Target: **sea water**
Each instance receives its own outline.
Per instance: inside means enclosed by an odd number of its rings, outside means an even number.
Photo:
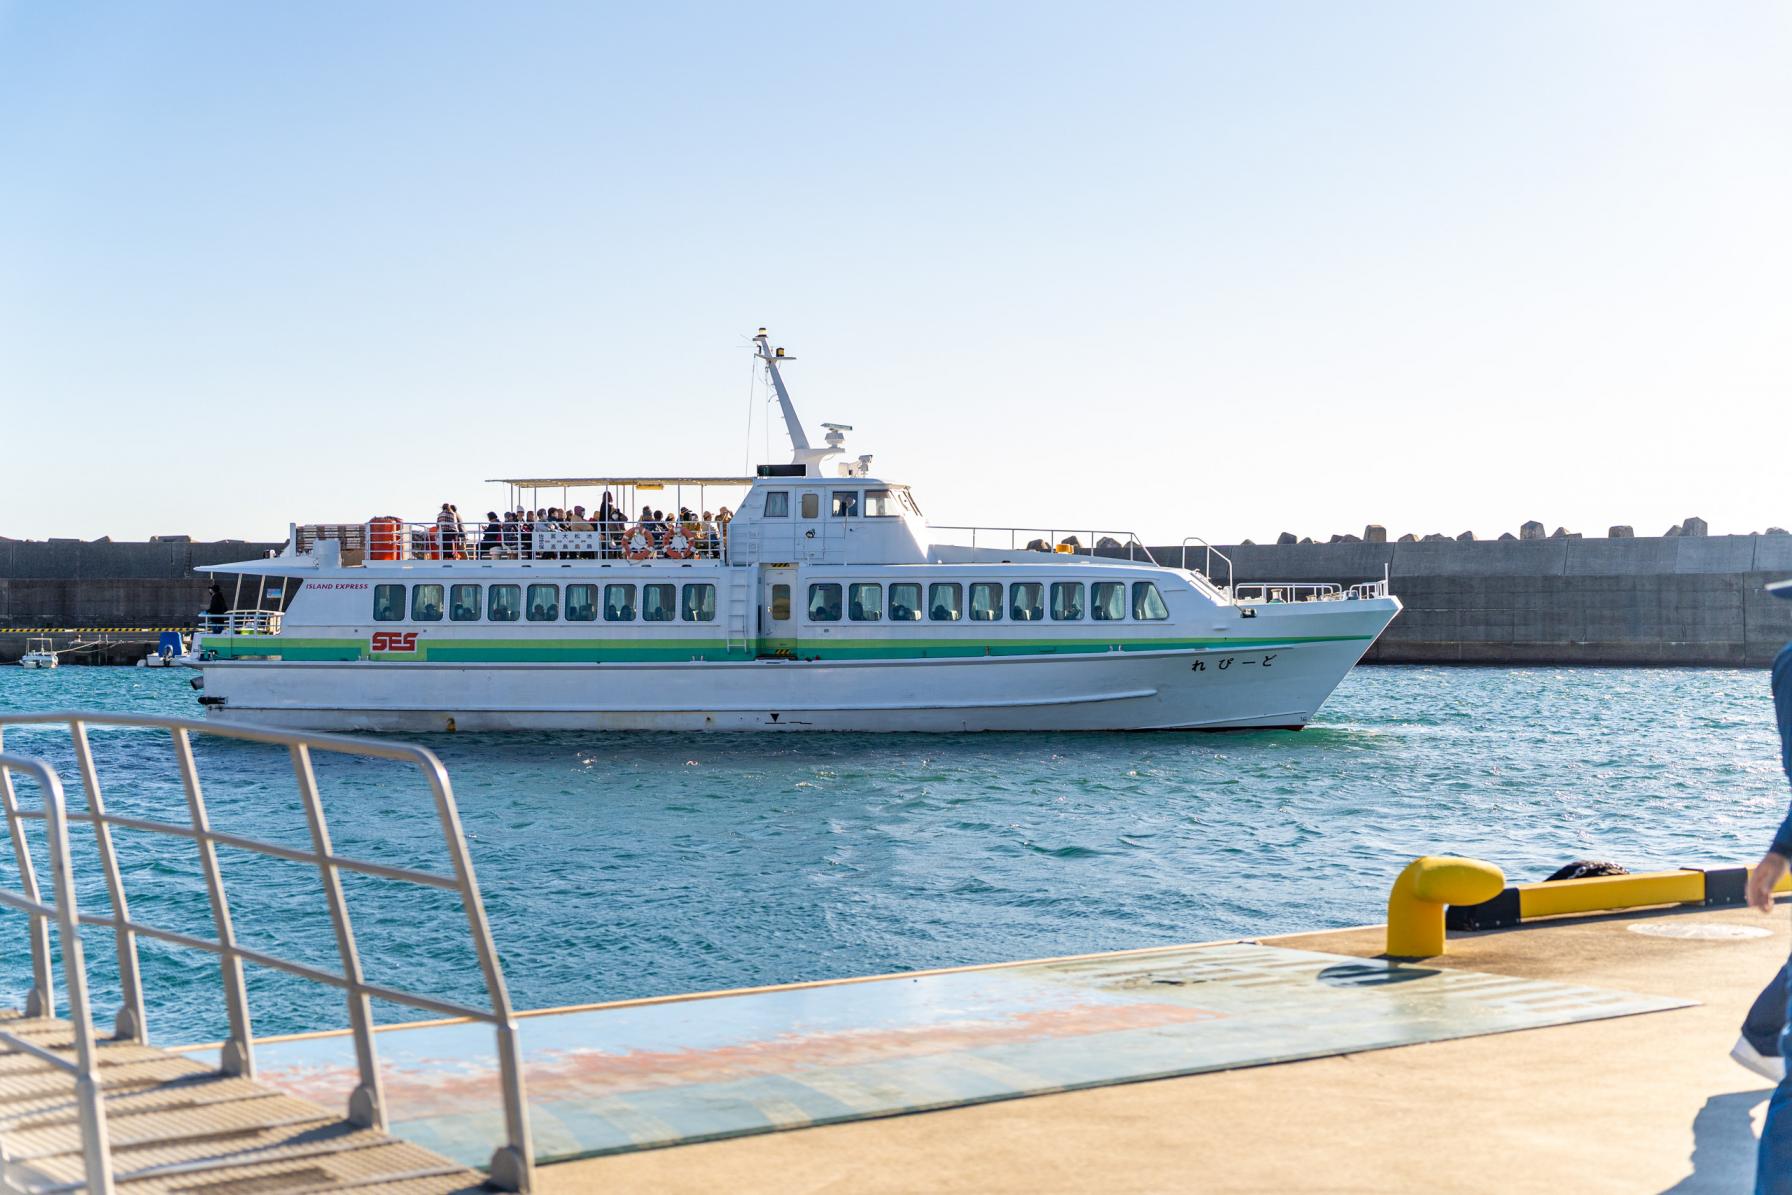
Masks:
[[[1306,731],[1208,734],[864,735],[515,734],[426,737],[448,768],[513,1003],[528,1008],[1378,922],[1390,881],[1412,856],[1449,851],[1490,860],[1516,880],[1538,879],[1573,858],[1610,859],[1633,869],[1751,862],[1764,848],[1788,800],[1764,671],[1370,667],[1352,673]],[[450,894],[354,876],[344,885],[368,980],[477,1004],[484,992],[458,904]],[[319,757],[320,790],[339,853],[446,872],[449,860],[425,787],[400,764]],[[221,850],[236,933],[245,946],[335,969],[335,941],[315,868]],[[284,751],[203,739],[196,751],[215,828],[305,848],[311,840]],[[188,671],[67,667],[47,673],[0,667],[0,710],[92,709],[198,715]],[[192,842],[118,829],[115,843],[133,918],[182,932],[212,936],[205,888]],[[218,969],[210,955],[144,940],[143,977],[152,1040],[173,1045],[224,1036]],[[111,812],[185,822],[185,800],[165,734],[95,733],[103,796]],[[346,1020],[340,993],[251,966],[248,980],[257,1035],[340,1027]],[[30,977],[23,918],[0,912],[0,1002],[16,1004]],[[85,800],[64,732],[9,730],[6,750],[44,756],[60,768],[74,808]],[[84,936],[99,1009],[107,1015],[119,997],[111,934],[91,927]],[[84,908],[107,908],[90,826],[72,826]],[[9,851],[0,848],[0,884],[17,885]],[[420,1015],[381,1006],[380,1020]]]

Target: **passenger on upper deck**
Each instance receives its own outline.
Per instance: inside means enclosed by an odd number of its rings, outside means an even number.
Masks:
[[[482,533],[478,553],[480,557],[489,559],[496,555],[502,544],[502,526],[496,511],[488,511]]]

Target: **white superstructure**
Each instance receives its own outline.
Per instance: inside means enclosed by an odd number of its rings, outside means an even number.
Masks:
[[[279,609],[239,609],[212,619],[193,644],[208,709],[231,719],[323,730],[696,729],[919,731],[1302,727],[1401,608],[1385,584],[1232,586],[1204,545],[1160,562],[1130,534],[1050,529],[933,528],[906,485],[876,476],[870,456],[848,456],[839,423],[815,447],[798,419],[764,329],[754,341],[791,436],[794,460],[746,478],[510,478],[512,494],[587,488],[631,512],[639,500],[723,490],[742,495],[732,522],[611,518],[461,528],[455,523],[294,525],[278,557],[209,567],[209,572],[285,580]]]

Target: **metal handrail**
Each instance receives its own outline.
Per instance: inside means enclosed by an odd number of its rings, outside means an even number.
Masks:
[[[0,890],[0,905],[29,915],[33,981],[25,1012],[28,1018],[55,1016],[49,945],[48,923],[55,920],[76,1055],[72,1061],[19,1035],[0,1029],[0,1041],[74,1077],[87,1192],[108,1195],[114,1190],[109,1140],[88,991],[79,914],[70,859],[65,796],[58,774],[42,759],[0,753],[0,798],[12,836],[23,895]],[[12,777],[14,771],[30,776],[40,791],[54,894],[54,904],[42,901],[28,844],[19,831],[19,810]],[[3,1161],[0,1170],[10,1190],[15,1187]]]
[[[217,614],[202,612],[197,615],[196,626],[200,631],[210,634],[241,635],[246,634],[280,634],[284,613],[279,610],[240,608]]]
[[[1182,571],[1188,571],[1188,552],[1191,545],[1201,548],[1205,554],[1203,568],[1199,570],[1202,577],[1206,578],[1209,584],[1221,589],[1236,605],[1236,598],[1233,593],[1233,563],[1229,557],[1199,536],[1185,536],[1180,547]],[[1216,556],[1224,563],[1226,570],[1226,583],[1220,587],[1213,577],[1212,561]]]
[[[433,522],[371,522],[364,524],[292,524],[288,543],[295,554],[312,554],[320,541],[339,541],[347,563],[394,563],[412,561],[630,559],[721,559],[726,552],[727,522],[667,518],[663,520],[596,521],[552,520],[490,524],[482,521],[448,528]]]
[[[1143,559],[1154,565],[1158,563],[1140,537],[1132,531],[1073,528],[1007,527],[969,525],[930,525],[927,529],[932,532],[954,531],[971,533],[971,552],[978,551],[977,535],[1008,535],[1006,550],[1015,551],[1030,550],[1017,542],[1017,536],[1029,536],[1046,545],[1046,551],[1055,551],[1074,536],[1076,542],[1072,546],[1074,553],[1096,554],[1117,549],[1097,547],[1102,538],[1111,539],[1125,549],[1129,560]],[[1089,537],[1090,543],[1082,543],[1083,536]],[[989,550],[1003,550],[999,544]]]
[[[1343,587],[1335,583],[1315,582],[1293,582],[1274,581],[1240,583],[1235,586],[1234,601],[1240,603],[1254,603],[1326,601],[1342,600],[1345,595]]]
[[[524,1090],[518,1030],[445,768],[433,753],[415,745],[162,716],[64,711],[39,714],[0,714],[0,737],[8,726],[67,726],[86,790],[87,811],[70,814],[18,810],[8,783],[4,790],[7,819],[23,876],[30,876],[22,823],[40,816],[59,825],[78,820],[93,826],[112,909],[110,915],[71,913],[70,922],[114,930],[123,1003],[118,1016],[118,1036],[147,1041],[136,938],[142,936],[215,954],[220,962],[230,1032],[219,1058],[224,1073],[254,1077],[254,1041],[243,965],[250,962],[344,991],[360,1082],[349,1098],[348,1121],[383,1130],[386,1120],[370,1000],[378,999],[492,1025],[496,1039],[507,1138],[491,1158],[490,1183],[503,1189],[526,1191],[533,1182],[533,1151]],[[340,877],[343,870],[458,892],[477,956],[491,1008],[475,1008],[367,981],[363,973]],[[387,759],[417,767],[430,787],[452,865],[452,877],[343,856],[333,849],[311,759],[313,751]],[[317,867],[328,905],[342,971],[334,973],[238,944],[215,849],[219,844]],[[191,744],[194,733],[286,747],[311,834],[310,851],[212,830]],[[112,826],[185,838],[197,846],[216,931],[215,942],[133,919],[110,837]],[[87,732],[88,726],[163,729],[171,734],[191,823],[186,826],[107,812]],[[32,945],[37,1003],[48,1006],[48,935],[34,934]],[[32,880],[26,896],[36,899]]]

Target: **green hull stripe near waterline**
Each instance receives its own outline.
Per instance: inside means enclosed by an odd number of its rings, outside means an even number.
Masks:
[[[202,640],[202,650],[219,660],[276,658],[295,661],[347,661],[369,659],[381,661],[459,663],[563,663],[737,661],[758,658],[758,645],[729,646],[714,638],[498,640],[421,640],[416,651],[371,653],[365,640],[246,635]],[[1265,647],[1373,640],[1371,635],[1242,639],[1018,640],[979,642],[939,639],[902,639],[798,642],[793,655],[804,660],[898,660],[1008,656],[1073,655],[1111,652],[1216,649],[1252,650]]]

